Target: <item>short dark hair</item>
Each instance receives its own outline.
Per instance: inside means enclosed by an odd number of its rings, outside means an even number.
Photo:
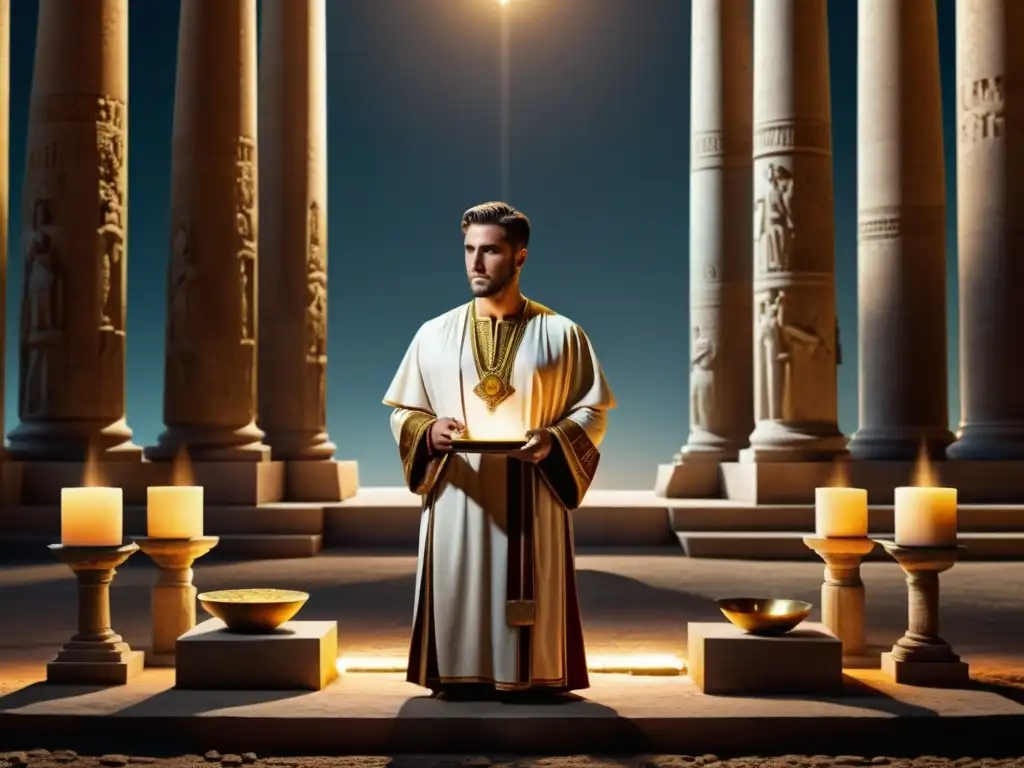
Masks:
[[[462,230],[464,234],[472,224],[489,225],[496,225],[503,228],[507,239],[515,252],[528,247],[531,229],[530,223],[527,216],[510,205],[503,202],[487,202],[475,206],[467,210],[462,217]]]

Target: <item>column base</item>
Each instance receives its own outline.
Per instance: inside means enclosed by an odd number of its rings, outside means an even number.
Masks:
[[[183,453],[192,461],[215,462],[264,462],[270,460],[270,449],[263,441],[263,432],[253,423],[240,428],[185,425],[170,425],[160,436],[156,445],[145,449],[145,457],[152,461],[172,461]]]
[[[326,431],[314,430],[299,431],[295,430],[282,430],[271,428],[264,428],[260,425],[264,432],[263,442],[270,447],[273,460],[290,461],[322,461],[332,459],[337,449],[336,445],[331,441]]]
[[[682,462],[713,462],[736,461],[739,451],[749,445],[749,433],[731,437],[696,428],[693,428],[690,433],[678,456]]]
[[[1024,460],[1024,423],[969,423],[961,426],[956,441],[949,445],[946,451],[947,458],[957,460],[988,461],[1015,461]]]
[[[881,670],[896,683],[906,685],[924,687],[952,687],[965,685],[970,682],[969,666],[966,662],[958,661],[932,662],[917,662],[897,658],[892,652],[881,654]]]
[[[333,460],[322,461],[286,461],[285,499],[290,502],[339,502],[355,496],[359,489],[358,466],[357,461],[337,461]]]
[[[930,461],[940,461],[945,459],[947,449],[954,440],[953,434],[949,430],[942,427],[923,428],[881,427],[860,428],[851,438],[848,447],[850,453],[853,459],[871,461],[914,461],[920,454],[923,446]]]
[[[132,442],[133,433],[123,418],[112,423],[108,421],[66,421],[54,420],[21,422],[8,436],[7,457],[14,460],[33,461],[75,461],[84,462],[88,460],[140,462],[143,457],[143,449]]]
[[[661,498],[690,498],[713,499],[718,498],[720,485],[719,461],[693,461],[684,458],[684,460],[658,466],[654,493]]]
[[[847,454],[846,439],[835,423],[811,422],[788,422],[772,420],[762,420],[756,424],[750,439],[750,447],[739,452],[740,463],[783,462],[830,462]]]
[[[123,685],[142,672],[145,664],[145,654],[141,651],[131,650],[129,646],[118,638],[117,642],[102,642],[90,643],[73,641],[65,645],[55,659],[47,664],[46,682],[51,684],[66,685]]]

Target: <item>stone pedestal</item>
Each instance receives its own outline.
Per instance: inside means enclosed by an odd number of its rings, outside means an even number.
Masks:
[[[163,539],[146,537],[138,539],[136,543],[159,567],[159,580],[153,588],[151,605],[153,625],[151,650],[146,659],[147,665],[163,667],[174,666],[176,643],[179,637],[195,627],[197,590],[193,583],[193,573],[192,566],[195,560],[209,552],[220,540],[216,537],[202,537],[190,539]]]
[[[936,2],[932,0],[862,0],[858,5],[858,288],[860,424],[848,447],[856,458],[874,460],[912,460],[923,442],[932,458],[942,457],[953,438],[948,428],[946,293],[946,207]]]
[[[47,666],[47,682],[56,684],[89,685],[123,685],[143,670],[144,654],[139,651],[133,651],[111,627],[109,588],[118,567],[139,548],[136,544],[117,547],[65,547],[61,545],[51,545],[50,550],[56,559],[67,564],[75,573],[78,580],[78,631]]]
[[[259,83],[260,212],[261,286],[259,308],[261,325],[274,330],[259,337],[259,423],[276,460],[330,460],[336,448],[326,432],[327,314],[327,186],[326,19],[325,0],[264,0]]]
[[[682,462],[735,460],[739,450],[746,446],[753,422],[751,345],[753,331],[746,319],[752,290],[750,257],[751,219],[746,213],[752,196],[751,157],[752,113],[752,18],[749,4],[722,0],[693,0],[692,11],[690,227],[690,434],[681,451]]]
[[[264,461],[270,456],[256,423],[256,393],[258,196],[256,129],[256,0],[183,0],[181,4],[172,152],[171,227],[164,404],[165,431],[146,455],[155,460],[171,460],[184,450],[193,461]]]
[[[835,302],[833,181],[827,14],[826,0],[754,0],[754,235],[754,358],[755,428],[750,437],[750,448],[741,452],[740,461],[829,461],[844,453],[846,440],[837,427],[837,369],[839,350]]]
[[[19,341],[19,425],[10,435],[10,454],[21,459],[82,460],[92,452],[100,458],[141,459],[141,449],[131,443],[132,433],[125,421],[125,331],[127,234],[128,0],[87,0],[71,3],[54,0],[40,0],[22,208],[24,270]]]
[[[339,502],[355,496],[359,488],[358,463],[354,461],[317,461],[301,460],[286,463],[286,497],[289,502]]]
[[[332,621],[288,621],[272,634],[246,635],[227,632],[219,619],[211,619],[200,624],[180,638],[177,643],[176,687],[182,689],[205,690],[322,690],[337,677],[337,624]]]
[[[966,685],[969,681],[969,667],[939,635],[939,574],[953,567],[960,554],[966,547],[919,548],[901,547],[890,541],[879,541],[885,550],[897,561],[906,574],[908,589],[908,630],[893,647],[891,652],[882,654],[882,670],[897,683],[920,686],[939,687]]]
[[[866,538],[830,538],[804,537],[804,543],[825,561],[825,572],[821,592],[821,605],[822,623],[842,643],[844,660],[861,659],[867,652],[864,615],[865,603],[865,589],[860,573],[861,561],[874,549],[874,542]]]
[[[842,659],[842,643],[821,624],[805,623],[788,634],[776,637],[762,637],[748,634],[728,622],[688,623],[688,668],[690,677],[703,693],[723,695],[751,695],[813,693],[839,693],[843,684]]]
[[[1024,251],[1024,175],[1017,147],[1024,138],[1024,111],[1006,109],[1008,95],[1024,78],[1024,46],[1020,46],[1016,32],[1024,27],[1024,5],[1014,0],[959,0],[956,5],[957,210],[958,234],[961,423],[957,441],[946,450],[950,458],[986,460],[1024,459],[1024,359],[1024,350],[1017,341],[1024,330],[1024,306],[1014,287],[1024,285],[1024,264],[1018,256]]]

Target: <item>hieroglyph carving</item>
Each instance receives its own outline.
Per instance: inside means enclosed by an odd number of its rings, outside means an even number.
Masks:
[[[692,339],[690,384],[691,394],[691,424],[708,430],[715,403],[715,390],[716,346],[712,340],[703,334],[700,326],[694,326]]]
[[[1005,127],[1004,116],[1004,87],[1003,76],[997,76],[961,82],[959,90],[960,111],[959,128],[960,143],[971,146],[979,142],[1001,138],[1004,134]]]
[[[122,260],[124,252],[126,179],[124,170],[126,146],[126,106],[124,102],[110,97],[100,97],[97,102],[96,134],[97,138],[99,217],[97,234],[100,266],[100,331],[123,332],[123,273]]]
[[[237,147],[235,194],[236,232],[238,239],[236,254],[239,262],[240,318],[240,340],[243,345],[254,345],[255,331],[255,284],[257,183],[256,178],[256,145],[254,140],[240,136]]]
[[[193,304],[197,276],[195,258],[194,238],[191,223],[185,220],[176,227],[172,238],[168,280],[168,327],[167,342],[170,349],[183,350],[192,339],[192,320],[194,312]]]
[[[783,166],[770,163],[767,167],[765,176],[766,184],[763,194],[755,200],[754,221],[756,268],[759,273],[788,271],[793,268],[792,259],[795,230],[793,211],[793,178],[791,172]]]
[[[54,239],[55,226],[53,210],[54,201],[44,196],[33,200],[31,229],[28,233],[25,260],[20,342],[21,372],[19,414],[23,420],[44,414],[49,407],[51,387],[50,353],[64,326],[64,285]]]
[[[321,358],[326,355],[327,274],[324,254],[321,244],[319,203],[314,202],[309,205],[308,225],[309,229],[306,271],[307,297],[307,323],[308,329],[307,358],[309,362],[321,362]]]
[[[784,290],[774,289],[767,292],[759,303],[757,314],[757,363],[759,367],[758,420],[793,420],[795,416],[793,409],[793,388],[799,377],[813,376],[812,363],[833,360],[833,352],[813,327],[787,322],[785,316],[786,295]]]

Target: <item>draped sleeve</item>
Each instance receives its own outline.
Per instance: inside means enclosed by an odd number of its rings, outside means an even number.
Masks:
[[[430,402],[421,364],[425,333],[422,327],[412,341],[382,402],[393,409],[390,419],[391,428],[397,443],[406,486],[411,492],[422,495],[429,494],[439,478],[449,455],[430,456],[428,452],[427,434],[437,417]]]
[[[579,507],[595,476],[600,459],[599,447],[606,431],[607,412],[616,406],[615,398],[609,387],[589,339],[580,327],[573,323],[567,334],[565,359],[566,407],[559,421],[547,428],[554,438],[551,453],[538,465],[546,481],[568,511]]]

